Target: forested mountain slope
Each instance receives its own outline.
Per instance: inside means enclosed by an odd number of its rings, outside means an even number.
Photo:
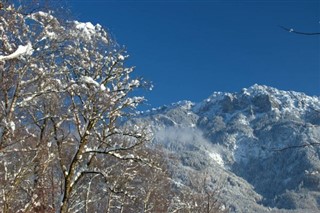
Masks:
[[[179,164],[172,164],[172,170],[177,184],[191,184],[193,178],[185,174],[192,170],[197,174],[206,176],[207,184],[218,191],[220,199],[225,202],[232,212],[262,212],[266,211],[283,212],[305,212],[320,211],[320,145],[320,97],[311,97],[301,93],[289,91],[283,91],[270,87],[258,85],[254,85],[237,93],[229,93],[215,92],[207,99],[197,104],[187,101],[181,102],[142,113],[137,122],[145,122],[149,124],[155,133],[154,143],[163,145],[168,153],[173,154],[178,160]]]

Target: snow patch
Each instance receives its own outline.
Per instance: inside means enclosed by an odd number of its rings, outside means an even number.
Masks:
[[[88,76],[81,76],[80,81],[88,84],[92,84],[98,87],[100,87],[100,84],[97,82],[92,78]]]
[[[215,152],[210,152],[209,155],[216,163],[223,167],[224,167],[224,163],[223,159],[220,154],[219,154]]]
[[[98,35],[97,30],[101,30],[101,25],[97,24],[99,25],[94,26],[91,22],[87,22],[83,23],[83,22],[74,21],[73,23],[75,24],[75,28],[81,32],[83,37],[88,38],[86,39],[91,39],[93,36]]]
[[[106,89],[106,88],[102,83],[100,86],[101,91],[105,91]]]
[[[124,56],[120,54],[118,57],[118,59],[122,61],[126,59],[125,58]]]
[[[13,133],[14,132],[16,127],[15,128],[15,124],[12,120],[11,122],[10,120],[9,125],[11,129]]]
[[[28,44],[23,46],[21,45],[18,46],[17,50],[9,55],[5,56],[0,56],[0,61],[2,61],[14,59],[19,57],[23,55],[32,55],[33,51],[32,45],[29,41]]]

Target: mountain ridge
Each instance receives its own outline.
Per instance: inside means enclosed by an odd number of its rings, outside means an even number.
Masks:
[[[312,146],[320,142],[320,98],[315,96],[311,97],[299,92],[279,90],[275,88],[256,84],[239,92],[233,93],[216,92],[200,103],[185,101],[162,107],[140,114],[136,122],[143,122],[149,125],[155,135],[154,143],[162,145],[169,152],[177,156],[181,166],[174,169],[177,182],[188,184],[188,179],[184,174],[186,168],[200,172],[206,170],[215,184],[222,188],[218,198],[228,206],[231,212],[306,212],[318,211],[320,207],[320,151],[319,146]]]
[[[289,96],[294,97],[302,99],[314,100],[319,101],[320,97],[320,96],[310,96],[302,92],[298,92],[291,90],[290,91],[275,89],[277,88],[269,86],[263,85],[255,84],[247,88],[242,88],[240,92],[224,92],[218,91],[214,92],[207,98],[202,101],[198,102],[196,102],[188,100],[183,100],[172,103],[171,104],[154,107],[150,110],[150,109],[138,112],[139,115],[149,115],[153,113],[156,113],[163,110],[166,110],[181,106],[188,108],[199,108],[201,104],[205,102],[209,102],[218,101],[225,97],[226,96],[233,96],[239,94],[241,94],[254,97],[258,95],[262,95],[273,94],[277,97],[282,96],[280,95],[286,94],[286,96],[291,95]]]

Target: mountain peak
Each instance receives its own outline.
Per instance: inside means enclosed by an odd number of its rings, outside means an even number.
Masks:
[[[243,88],[242,91],[243,93],[247,92],[245,93],[256,95],[254,94],[259,94],[263,93],[261,94],[271,93],[275,93],[279,91],[278,89],[268,86],[264,85],[255,84],[250,87],[248,88]]]
[[[210,97],[199,103],[193,108],[194,112],[204,114],[211,114],[232,113],[248,111],[249,108],[253,110],[256,113],[266,112],[273,111],[281,111],[281,113],[289,112],[292,114],[302,114],[306,111],[313,109],[319,110],[320,97],[312,97],[300,92],[289,91],[279,90],[270,86],[254,84],[253,86],[247,88],[243,88],[240,92],[231,93],[221,92],[214,92]]]

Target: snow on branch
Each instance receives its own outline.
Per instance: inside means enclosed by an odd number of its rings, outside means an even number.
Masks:
[[[91,78],[92,77],[86,76],[81,76],[80,81],[85,83],[94,85],[98,87],[101,85],[96,81]]]
[[[97,36],[106,44],[110,43],[109,42],[107,36],[108,38],[106,31],[105,32],[100,24],[94,25],[90,22],[83,22],[73,21],[74,26],[76,31],[79,31],[76,33],[87,40],[92,40],[93,38],[93,37]]]
[[[28,44],[23,46],[21,45],[18,46],[17,50],[9,55],[5,56],[0,56],[0,61],[2,61],[14,59],[19,57],[23,55],[32,55],[33,51],[32,45],[29,41]]]

